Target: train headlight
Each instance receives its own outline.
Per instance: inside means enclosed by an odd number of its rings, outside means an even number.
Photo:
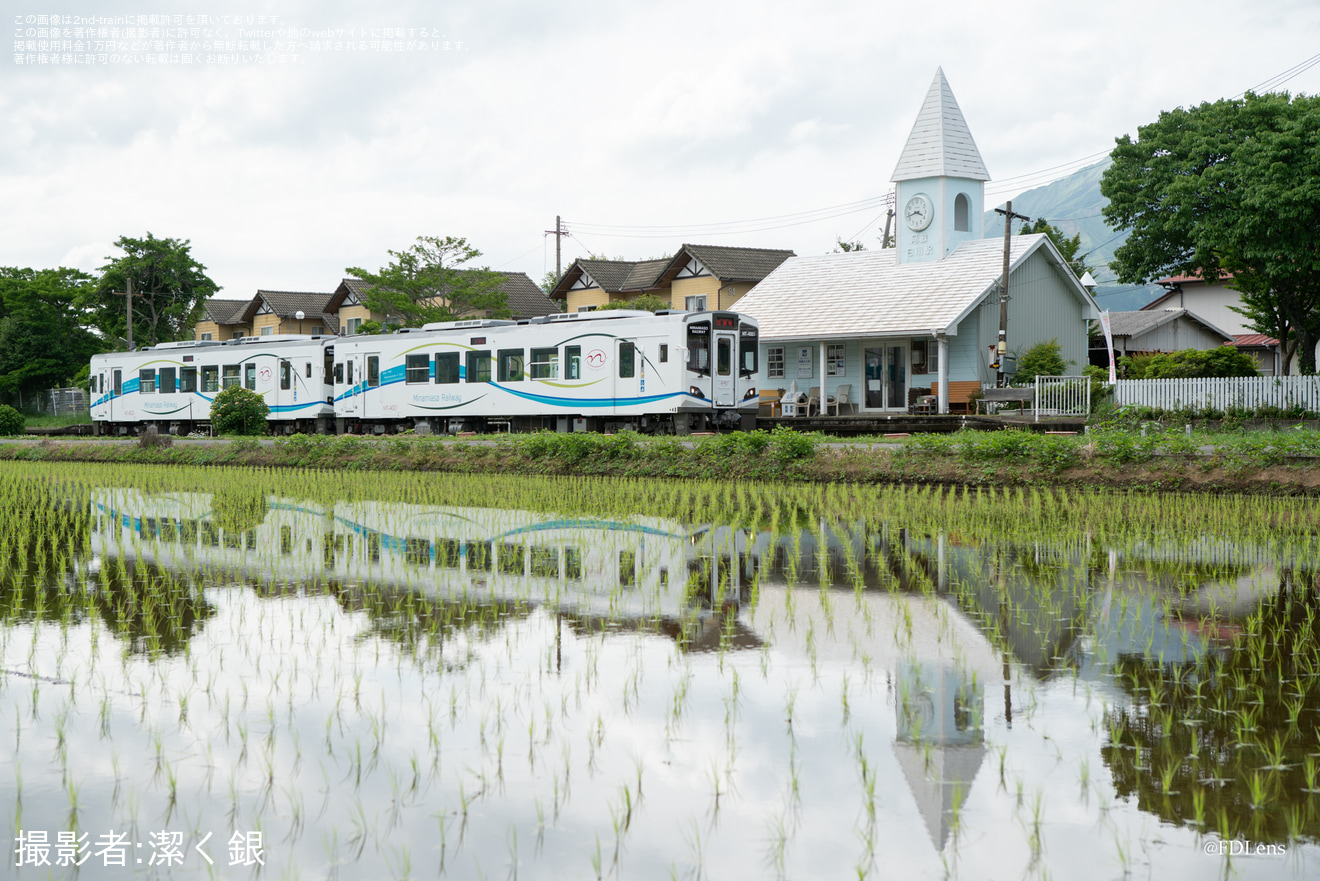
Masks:
[[[691,386],[689,389],[689,394],[694,397],[704,399],[705,396],[701,389],[695,386]]]
[[[743,400],[749,400],[755,397],[757,397],[758,393],[756,388],[749,388],[744,395]]]

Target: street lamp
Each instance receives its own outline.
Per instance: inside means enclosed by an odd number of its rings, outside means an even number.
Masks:
[[[295,312],[294,317],[298,320],[299,324],[299,335],[302,335],[302,322],[305,317],[305,313],[300,310]]]

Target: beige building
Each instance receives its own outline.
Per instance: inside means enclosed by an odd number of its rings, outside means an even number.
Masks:
[[[205,304],[206,317],[196,323],[194,330],[195,340],[222,341],[249,335],[252,330],[244,317],[251,301],[247,300],[208,299]]]
[[[738,300],[795,253],[788,250],[762,249],[684,244],[674,256],[658,260],[630,261],[579,259],[570,266],[551,293],[551,297],[565,304],[565,312],[591,311],[608,303],[632,300],[644,295],[657,296],[675,309],[693,311],[733,309]]]

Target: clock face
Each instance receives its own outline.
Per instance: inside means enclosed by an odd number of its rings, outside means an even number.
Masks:
[[[933,217],[933,206],[929,198],[923,194],[916,194],[909,199],[904,209],[904,220],[912,231],[922,231],[929,226]]]

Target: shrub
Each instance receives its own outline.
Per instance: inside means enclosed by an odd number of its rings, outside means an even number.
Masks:
[[[7,405],[0,405],[0,436],[10,436],[23,434],[25,429],[25,419],[19,411]]]
[[[1036,376],[1061,376],[1066,374],[1068,363],[1062,356],[1061,347],[1057,339],[1039,342],[1028,348],[1017,360],[1017,370],[1015,381],[1034,382]]]
[[[1185,378],[1204,377],[1250,377],[1259,375],[1254,360],[1247,354],[1230,345],[1224,345],[1211,350],[1186,349],[1171,353],[1159,353],[1150,355],[1122,357],[1119,364],[1122,377],[1129,379]]]
[[[222,390],[216,396],[211,405],[211,422],[216,434],[263,435],[267,432],[267,421],[269,414],[269,408],[262,396],[250,390],[237,386]]]

